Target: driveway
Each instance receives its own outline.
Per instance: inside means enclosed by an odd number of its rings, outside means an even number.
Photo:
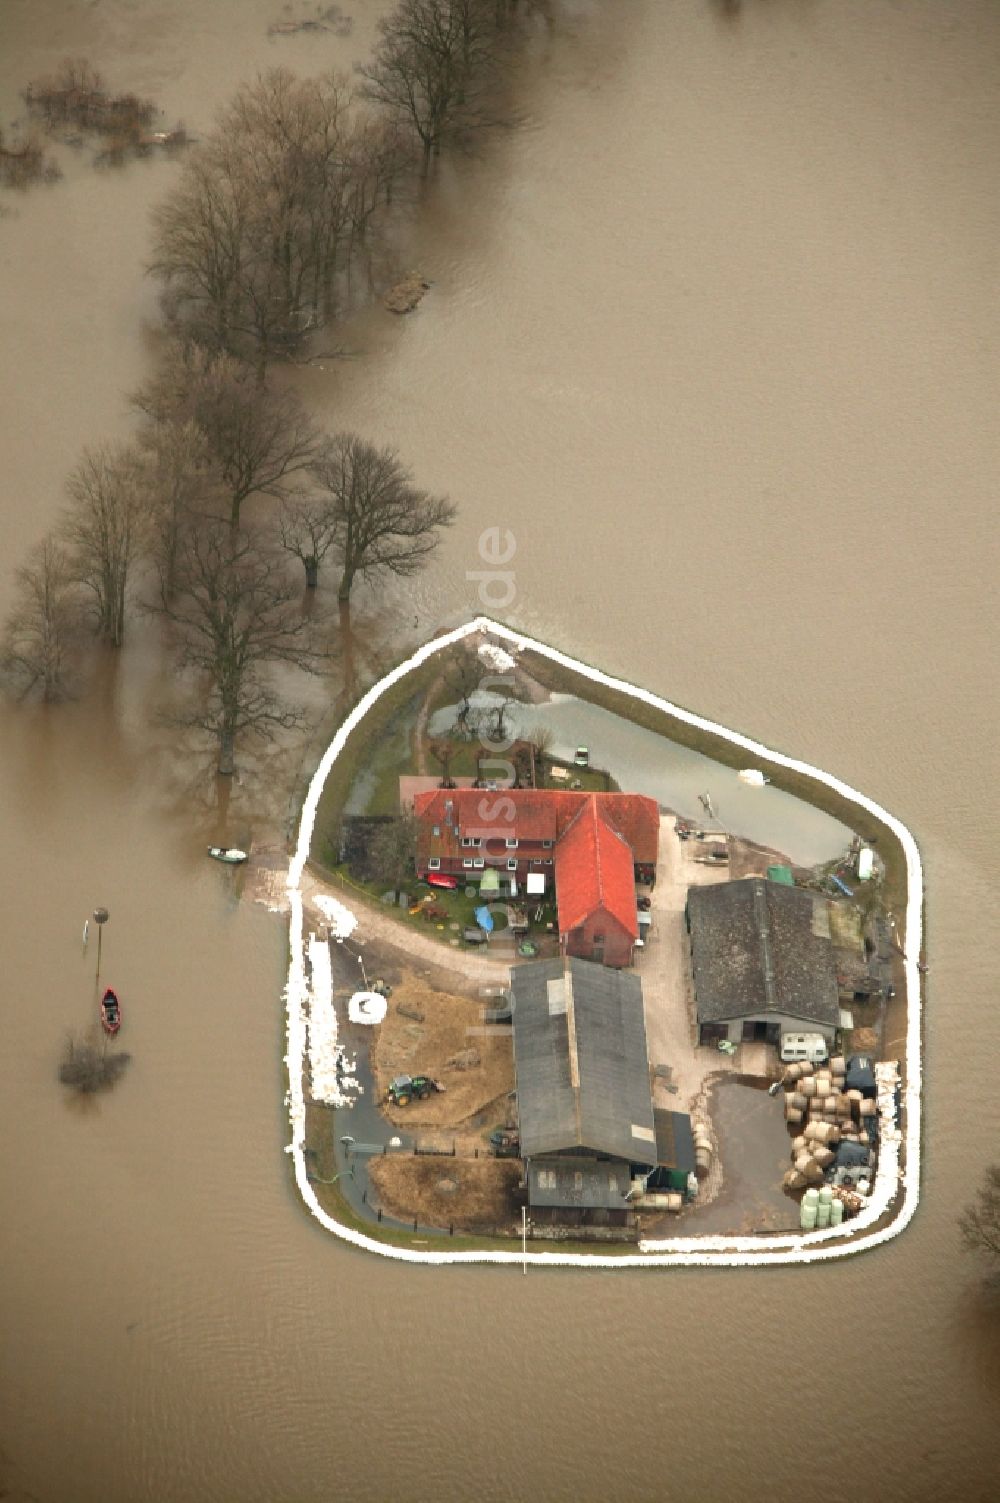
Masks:
[[[363,946],[368,943],[389,947],[401,953],[410,965],[420,970],[418,961],[457,973],[476,985],[509,985],[510,969],[513,955],[495,959],[461,946],[452,946],[422,934],[394,916],[394,910],[371,900],[354,890],[333,882],[325,882],[308,866],[303,873],[302,884],[303,900],[310,923],[321,933],[328,927],[328,921],[316,907],[314,900],[317,895],[324,894],[335,898],[353,911],[359,921],[351,936],[352,944]]]
[[[681,841],[676,834],[676,816],[664,814],[661,818],[656,883],[651,895],[651,932],[644,948],[637,952],[637,968],[643,987],[648,1054],[651,1068],[669,1067],[669,1078],[655,1077],[653,1095],[655,1107],[686,1111],[694,1109],[708,1077],[723,1074],[765,1074],[767,1057],[764,1045],[740,1045],[734,1055],[726,1056],[713,1047],[698,1046],[689,943],[684,917],[688,887],[729,880],[728,866],[704,864],[691,858],[704,847],[701,842]]]

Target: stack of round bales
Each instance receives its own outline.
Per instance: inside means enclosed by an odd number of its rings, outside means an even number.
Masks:
[[[794,1063],[786,1067],[782,1079],[785,1092],[785,1121],[797,1132],[790,1147],[794,1166],[784,1174],[782,1184],[787,1191],[805,1190],[802,1204],[813,1208],[807,1217],[812,1223],[806,1229],[839,1224],[842,1216],[850,1214],[859,1207],[845,1197],[831,1196],[828,1186],[818,1191],[824,1180],[824,1171],[834,1162],[836,1145],[849,1140],[867,1145],[869,1137],[863,1123],[876,1112],[875,1103],[863,1100],[860,1091],[845,1091],[846,1062],[839,1054],[818,1067],[808,1062]],[[832,1211],[833,1201],[839,1201],[837,1212]]]
[[[713,1154],[712,1140],[707,1126],[696,1119],[692,1125],[692,1130],[695,1161],[695,1173],[700,1180],[706,1178],[710,1170]]]

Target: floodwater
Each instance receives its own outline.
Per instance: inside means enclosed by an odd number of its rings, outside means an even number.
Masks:
[[[450,492],[463,510],[436,564],[410,589],[357,600],[369,658],[390,654],[394,619],[416,636],[479,609],[477,537],[489,525],[514,534],[512,622],[605,668],[839,775],[896,811],[922,843],[928,903],[926,1155],[919,1214],[896,1243],[831,1268],[648,1274],[409,1269],[343,1248],[308,1221],[289,1186],[282,1105],[282,923],[240,899],[240,876],[204,861],[206,839],[280,837],[301,751],[279,751],[222,794],[189,744],[153,719],[173,678],[148,623],[75,705],[0,711],[4,981],[0,1486],[16,1502],[380,1499],[417,1487],[428,1498],[796,1499],[803,1472],[875,1484],[882,1500],[994,1497],[1000,1325],[954,1227],[997,1143],[995,882],[997,241],[1000,14],[991,0],[628,0],[553,0],[551,26],[535,16],[514,129],[443,165],[401,258],[435,285],[407,320],[371,308],[343,332],[354,355],[293,377],[324,419],[397,443],[424,485]],[[126,393],[149,368],[155,296],[141,269],[149,248],[147,213],[177,169],[155,159],[105,174],[70,160],[64,182],[17,199],[0,225],[4,351],[0,606],[7,608],[14,566],[59,512],[62,480],[83,443],[124,431]],[[279,0],[7,1],[0,10],[0,113],[9,121],[22,81],[81,51],[196,131],[241,78],[278,59],[303,70],[348,63],[370,47],[381,5],[356,2],[350,38],[267,37]],[[97,902],[110,908],[101,973],[121,990],[131,1069],[114,1094],[80,1109],[53,1079],[64,1034],[94,1015],[94,952],[80,949],[81,920]]]

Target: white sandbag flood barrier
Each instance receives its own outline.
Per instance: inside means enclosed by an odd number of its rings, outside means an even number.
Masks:
[[[919,1197],[921,1072],[919,955],[922,942],[922,869],[918,849],[909,829],[877,803],[832,775],[677,706],[641,688],[619,680],[504,625],[479,617],[427,643],[370,689],[339,728],[317,768],[304,801],[296,850],[289,867],[290,961],[286,992],[288,1096],[291,1142],[287,1145],[301,1198],[322,1226],[359,1248],[407,1262],[431,1264],[468,1263],[590,1267],[749,1266],[818,1262],[851,1255],[896,1238],[913,1216]],[[640,1241],[637,1252],[612,1255],[538,1250],[533,1243],[525,1256],[517,1242],[508,1250],[459,1251],[395,1246],[339,1222],[320,1206],[306,1172],[304,1079],[308,1075],[318,1096],[321,1089],[350,1099],[337,1070],[337,1022],[327,953],[325,971],[317,949],[327,947],[308,931],[300,882],[311,843],[321,790],[351,733],[389,688],[436,654],[477,632],[496,639],[499,651],[535,653],[602,686],[634,698],[688,724],[726,740],[767,763],[807,775],[874,816],[897,835],[907,864],[906,936],[907,1025],[905,1059],[905,1171],[900,1158],[903,1139],[895,1119],[895,1065],[877,1067],[881,1143],[874,1184],[862,1210],[843,1224],[804,1232],[755,1236],[698,1236]],[[340,904],[340,924],[348,926],[350,911]]]

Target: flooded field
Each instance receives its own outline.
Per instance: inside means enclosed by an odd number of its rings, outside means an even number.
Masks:
[[[342,329],[343,357],[285,373],[320,419],[397,445],[423,485],[452,495],[460,518],[428,572],[356,598],[364,672],[401,657],[408,643],[479,611],[480,531],[502,525],[516,538],[514,625],[842,777],[892,808],[917,835],[925,861],[929,921],[927,1151],[919,1213],[898,1242],[833,1269],[603,1274],[407,1269],[350,1251],[310,1224],[289,1180],[283,1066],[284,921],[241,900],[241,880],[204,857],[210,840],[284,844],[293,792],[317,746],[288,743],[220,787],[204,747],[157,719],[173,675],[156,623],[137,618],[121,660],[96,659],[87,693],[66,706],[0,708],[4,997],[0,1488],[13,1503],[309,1499],[395,1496],[403,1474],[439,1498],[799,1498],[789,1436],[807,1390],[820,1414],[809,1431],[809,1465],[843,1479],[846,1435],[864,1414],[865,1461],[885,1502],[993,1498],[1000,1328],[955,1229],[996,1141],[988,1067],[998,961],[990,862],[998,835],[988,756],[997,736],[994,663],[997,158],[1000,18],[991,0],[746,0],[742,3],[554,0],[548,16],[523,4],[532,40],[516,92],[516,125],[443,160],[380,276],[418,269],[433,286],[405,319],[372,303]],[[10,606],[15,567],[61,512],[64,480],[84,444],[128,433],[127,395],[149,372],[158,342],[149,214],[179,170],[160,156],[105,170],[58,142],[62,181],[0,198],[5,373],[0,422],[0,607]],[[301,72],[350,67],[370,50],[384,3],[356,0],[348,34],[273,34],[290,12],[276,0],[8,2],[0,10],[0,118],[9,127],[26,81],[81,53],[197,135],[240,81],[279,61]],[[81,922],[98,903],[109,907],[101,974],[121,991],[133,1062],[116,1092],[80,1109],[54,1078],[66,1034],[95,1019],[94,955],[80,947]],[[849,1385],[818,1372],[796,1333],[845,1307],[858,1314]],[[672,1386],[675,1424],[621,1447],[661,1370]],[[309,702],[317,731],[334,690],[315,684]],[[986,1129],[963,1136],[971,1097]],[[726,818],[737,790],[712,778]],[[421,1363],[398,1361],[400,1331]],[[502,1422],[483,1396],[504,1393]]]

